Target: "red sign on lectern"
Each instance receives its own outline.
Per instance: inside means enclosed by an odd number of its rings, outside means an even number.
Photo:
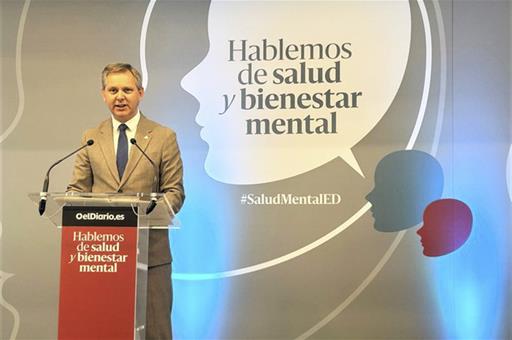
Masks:
[[[137,216],[131,207],[72,207],[64,207],[62,236],[58,339],[134,339],[136,284],[137,226]]]

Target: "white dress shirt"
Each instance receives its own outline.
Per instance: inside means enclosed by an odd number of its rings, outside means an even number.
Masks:
[[[128,144],[128,155],[130,155],[132,144],[130,143],[130,139],[135,137],[137,128],[140,118],[140,111],[138,111],[136,115],[128,121],[124,123],[129,127],[125,130],[127,138]],[[112,114],[113,135],[114,149],[116,156],[117,154],[118,145],[119,131],[119,127],[122,123],[116,120]]]

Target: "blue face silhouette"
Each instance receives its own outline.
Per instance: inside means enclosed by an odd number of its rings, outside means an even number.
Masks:
[[[375,229],[379,231],[388,232],[403,230],[414,226],[422,222],[423,211],[429,203],[440,198],[443,190],[443,171],[438,161],[428,153],[415,150],[404,150],[391,153],[386,156],[378,163],[375,173],[375,188],[365,197],[372,205],[371,210],[375,219]]]

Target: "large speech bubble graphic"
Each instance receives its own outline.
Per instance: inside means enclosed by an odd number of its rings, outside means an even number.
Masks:
[[[377,2],[357,1],[320,2],[316,1],[280,2],[212,1],[209,14],[210,49],[204,60],[183,79],[182,86],[199,100],[200,108],[196,121],[202,126],[201,137],[210,145],[204,168],[211,177],[222,182],[236,184],[253,184],[269,182],[291,177],[306,172],[340,156],[358,173],[363,174],[351,150],[379,121],[388,109],[398,90],[405,71],[410,45],[411,21],[408,1]]]

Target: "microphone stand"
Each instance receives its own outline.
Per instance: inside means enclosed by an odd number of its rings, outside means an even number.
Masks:
[[[39,211],[40,215],[43,215],[45,211],[49,185],[49,176],[52,169],[57,165],[66,159],[83,149],[94,144],[94,140],[90,139],[86,142],[86,144],[80,147],[59,160],[52,164],[48,170],[45,177],[43,185],[42,190],[40,193]]]
[[[151,159],[142,149],[137,143],[136,139],[131,137],[130,142],[131,144],[135,145],[138,149],[152,165],[153,167],[154,173],[153,186],[153,190],[150,195],[150,203],[147,207],[146,210],[146,214],[150,214],[153,211],[157,204],[158,181],[158,169],[155,164]]]

